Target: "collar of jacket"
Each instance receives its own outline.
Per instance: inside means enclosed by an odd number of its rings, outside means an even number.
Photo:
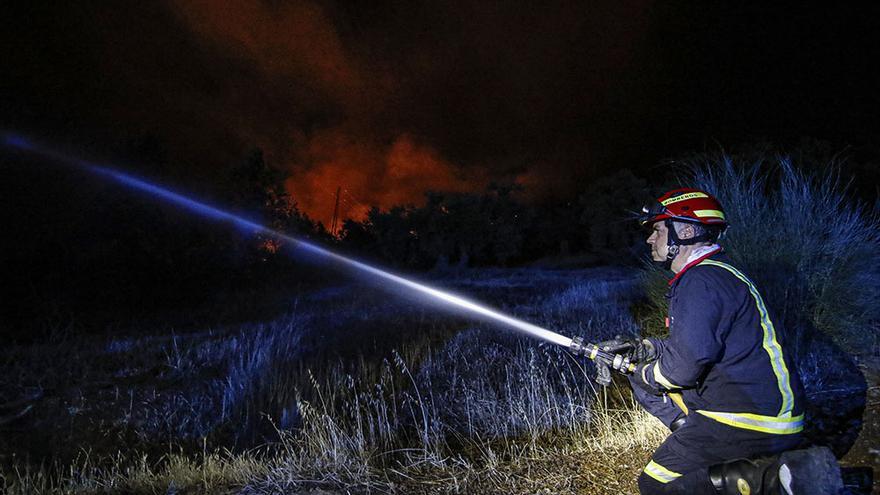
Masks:
[[[706,259],[716,254],[723,252],[723,248],[716,244],[699,248],[692,253],[686,264],[668,283],[670,287],[689,269]]]

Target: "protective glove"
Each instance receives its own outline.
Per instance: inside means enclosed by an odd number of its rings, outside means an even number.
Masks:
[[[597,343],[597,345],[601,350],[615,354],[619,354],[628,355],[638,344],[637,340],[627,339],[620,335],[616,335],[613,339],[608,340]]]
[[[652,385],[643,380],[644,374],[644,368],[648,366],[654,366],[650,361],[645,363],[639,364],[634,372],[628,376],[630,383],[634,388],[638,388],[652,395],[659,396],[664,394],[665,390],[655,385]]]
[[[647,339],[641,341],[630,339],[626,339],[618,335],[613,339],[604,341],[597,344],[600,349],[613,355],[619,355],[629,358],[625,361],[617,360],[617,367],[615,361],[598,356],[594,360],[597,371],[596,382],[603,387],[611,384],[611,369],[626,375],[630,374],[629,369],[623,368],[630,363],[643,363],[656,359],[657,355],[655,346]]]
[[[650,340],[646,339],[639,340],[633,339],[627,339],[619,335],[613,339],[600,342],[596,345],[601,349],[612,354],[619,354],[628,357],[631,363],[641,363],[651,361],[657,358],[656,348]],[[622,372],[625,370],[616,370]]]
[[[653,343],[648,339],[643,339],[638,342],[629,355],[631,363],[647,363],[656,360],[658,356],[657,350]]]

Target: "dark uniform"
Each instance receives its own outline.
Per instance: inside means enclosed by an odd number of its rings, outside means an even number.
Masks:
[[[715,494],[708,476],[708,466],[738,458],[752,458],[796,448],[801,442],[804,401],[803,390],[791,357],[783,352],[780,330],[773,322],[760,294],[752,282],[726,259],[719,249],[689,263],[670,282],[669,339],[651,339],[658,353],[655,360],[641,365],[631,377],[636,396],[645,408],[668,425],[682,414],[663,393],[679,392],[689,413],[684,425],[672,433],[657,450],[639,478],[639,487],[642,494],[664,493]]]

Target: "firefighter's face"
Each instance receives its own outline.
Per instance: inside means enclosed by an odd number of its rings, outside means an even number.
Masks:
[[[650,234],[646,241],[651,247],[652,260],[657,261],[665,261],[669,249],[667,241],[668,237],[668,229],[665,224],[665,222],[659,221],[654,223]]]

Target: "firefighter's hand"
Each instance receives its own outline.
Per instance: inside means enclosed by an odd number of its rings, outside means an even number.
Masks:
[[[627,377],[634,388],[637,387],[652,395],[661,396],[664,392],[664,390],[645,381],[644,368],[648,366],[654,366],[650,363],[642,363],[644,364],[639,364],[634,372]]]
[[[620,354],[629,358],[630,362],[635,363],[640,363],[654,360],[657,356],[656,348],[650,340],[646,339],[640,340],[630,339],[626,339],[619,335],[613,339],[597,343],[597,345],[601,350],[615,354]]]
[[[631,363],[644,363],[653,361],[658,357],[656,348],[652,342],[647,339],[643,339],[635,345],[629,355]]]
[[[596,344],[601,350],[615,354],[619,354],[628,355],[638,345],[638,341],[631,339],[627,339],[619,335],[612,339],[600,342]]]

